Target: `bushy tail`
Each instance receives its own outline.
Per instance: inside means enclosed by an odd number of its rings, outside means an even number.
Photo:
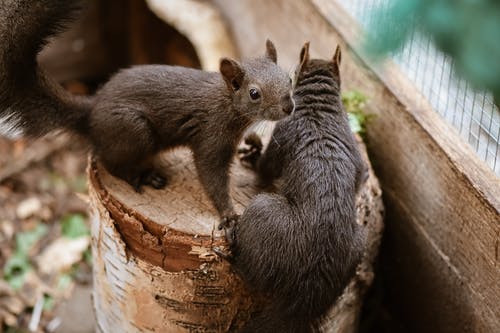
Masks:
[[[20,134],[30,137],[37,137],[45,134],[55,129],[67,129],[77,132],[84,133],[88,124],[88,115],[91,108],[91,99],[74,96],[66,91],[58,84],[48,77],[38,65],[36,58],[38,53],[45,44],[48,38],[54,35],[62,29],[65,23],[73,17],[77,11],[80,1],[72,0],[0,0],[0,134]]]

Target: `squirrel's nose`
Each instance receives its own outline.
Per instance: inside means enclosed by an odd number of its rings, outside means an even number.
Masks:
[[[283,97],[282,102],[282,109],[284,113],[288,114],[288,115],[292,113],[294,106],[291,96],[287,95]]]

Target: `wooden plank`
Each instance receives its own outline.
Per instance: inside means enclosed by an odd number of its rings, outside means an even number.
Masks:
[[[479,159],[466,142],[461,139],[455,129],[444,121],[399,70],[396,65],[389,61],[376,73],[391,93],[398,98],[398,103],[389,106],[383,92],[378,96],[377,105],[384,106],[385,110],[378,110],[379,118],[371,129],[370,139],[377,139],[376,146],[385,147],[383,151],[378,148],[374,149],[375,160],[381,161],[379,171],[386,192],[397,205],[404,208],[415,226],[408,226],[419,231],[443,262],[458,278],[464,286],[459,289],[464,291],[463,307],[472,305],[471,310],[484,321],[483,330],[500,327],[500,308],[497,303],[500,298],[500,288],[497,283],[500,279],[500,268],[498,264],[498,245],[500,233],[500,181],[488,167]],[[359,40],[355,22],[334,1],[313,0],[344,38],[352,43]],[[368,90],[374,89],[368,82],[362,86]]]
[[[58,81],[81,80],[102,81],[107,80],[110,75],[122,68],[131,65],[153,63],[178,65],[199,68],[200,64],[195,50],[188,39],[172,27],[164,22],[151,11],[143,0],[110,0],[104,1],[92,0],[85,2],[83,11],[77,15],[76,20],[68,25],[68,30],[54,38],[39,56],[39,60],[45,70]]]
[[[380,267],[385,301],[396,317],[404,319],[406,326],[403,332],[494,332],[483,321],[483,307],[476,307],[477,301],[467,301],[471,294],[464,290],[464,282],[460,275],[453,273],[448,261],[436,247],[432,239],[418,224],[411,221],[412,215],[402,205],[393,205],[394,199],[390,193],[385,192],[385,199],[387,211],[386,220],[391,224],[384,235],[383,245],[381,249],[381,262]]]
[[[188,39],[173,27],[162,20],[151,11],[144,0],[128,0],[129,4],[128,41],[128,48],[131,64],[148,64],[152,63],[178,65],[189,67],[200,68],[200,64],[195,49]]]
[[[355,54],[344,52],[342,70],[343,86],[348,89],[358,89],[370,98],[368,111],[378,115],[368,128],[369,150],[386,195],[385,199],[393,210],[387,225],[396,240],[403,231],[419,241],[390,243],[396,250],[411,253],[422,253],[431,264],[421,267],[401,266],[401,271],[391,273],[395,282],[393,295],[405,290],[405,294],[424,299],[419,305],[436,314],[433,318],[434,330],[444,332],[463,331],[459,317],[474,318],[476,331],[492,331],[500,328],[500,286],[499,244],[500,230],[500,184],[498,179],[459,137],[456,132],[439,117],[392,65],[384,72],[375,73],[363,66]],[[309,0],[293,1],[240,1],[216,0],[232,27],[235,39],[243,56],[252,56],[261,52],[263,41],[267,36],[277,44],[279,62],[290,68],[298,57],[301,44],[310,39],[312,54],[319,57],[330,57],[337,42],[346,50],[348,46],[345,41],[356,43],[356,23],[333,1],[315,1],[316,7]],[[443,299],[449,302],[447,307],[439,307],[445,303],[429,301],[435,297],[429,284],[407,291],[412,274],[417,270],[422,271],[429,276],[440,276]],[[415,312],[405,314],[405,319],[417,332],[423,326],[420,312],[412,306],[412,297],[393,300],[397,307],[411,307]],[[394,264],[395,256],[385,252],[384,264]],[[325,20],[318,8],[330,19]]]

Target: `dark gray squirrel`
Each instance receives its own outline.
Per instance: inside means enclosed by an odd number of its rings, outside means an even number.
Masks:
[[[252,147],[243,152],[242,160],[252,164],[264,185],[280,177],[277,193],[265,193],[257,195],[236,222],[223,224],[230,244],[232,265],[251,289],[268,297],[269,303],[251,319],[240,332],[279,333],[304,333],[317,331],[321,320],[340,295],[355,271],[362,254],[365,236],[361,228],[356,222],[355,196],[367,174],[367,168],[360,154],[356,140],[350,129],[347,116],[341,101],[339,67],[341,59],[340,48],[336,49],[333,59],[329,61],[315,59],[309,60],[309,44],[305,43],[300,55],[300,63],[295,72],[295,85],[293,95],[295,110],[293,114],[277,123],[266,151],[261,155],[262,144],[258,136],[252,134],[244,140]]]
[[[167,183],[166,175],[154,167],[154,157],[163,150],[184,144],[192,149],[200,181],[221,217],[226,220],[236,219],[228,191],[228,170],[237,145],[245,129],[260,119],[278,120],[290,113],[293,107],[290,95],[291,85],[289,76],[277,64],[277,55],[274,45],[268,39],[265,56],[241,62],[225,58],[220,61],[220,73],[166,65],[151,65],[137,66],[117,72],[92,98],[75,96],[66,91],[38,66],[36,57],[49,38],[58,33],[79,9],[80,1],[70,0],[1,0],[0,8],[0,125],[27,137],[36,138],[56,129],[62,129],[79,135],[88,141],[94,154],[110,173],[126,181],[139,192],[144,184],[162,189]]]

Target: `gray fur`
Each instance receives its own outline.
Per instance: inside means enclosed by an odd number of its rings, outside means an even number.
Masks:
[[[19,118],[18,120],[14,112],[6,112],[6,115],[1,117],[0,120],[0,135],[2,135],[8,138],[15,139],[22,137],[23,133],[22,129],[19,125]]]
[[[278,123],[274,131],[268,148],[260,158],[256,159],[255,168],[264,183],[269,183],[281,176],[282,181],[277,194],[261,193],[250,204],[232,230],[226,230],[233,241],[231,248],[233,266],[252,289],[266,295],[271,302],[248,323],[242,332],[279,333],[295,332],[300,333],[316,331],[321,318],[334,303],[354,273],[363,251],[364,235],[356,222],[355,195],[363,179],[366,169],[341,102],[339,68],[340,56],[332,61],[309,60],[307,46],[301,55],[302,63],[298,66],[297,83],[294,92],[296,107],[294,114]]]
[[[185,145],[193,150],[195,162],[201,181],[219,213],[224,217],[235,217],[228,191],[228,169],[241,135],[250,124],[261,119],[277,120],[289,113],[292,107],[288,93],[291,88],[287,74],[276,65],[276,52],[271,42],[267,43],[265,56],[240,63],[230,59],[222,59],[220,73],[163,65],[138,66],[123,70],[114,76],[92,98],[82,98],[71,95],[50,79],[36,63],[36,56],[48,37],[56,33],[64,22],[72,15],[79,2],[74,0],[3,0],[0,4],[0,71],[0,119],[16,119],[15,127],[21,129],[26,136],[37,137],[56,129],[65,129],[81,135],[88,140],[95,154],[111,173],[125,180],[138,191],[144,183],[159,188],[166,184],[166,178],[163,172],[155,169],[153,159],[159,152],[176,146]],[[261,98],[255,102],[249,97],[250,88],[259,90]]]

